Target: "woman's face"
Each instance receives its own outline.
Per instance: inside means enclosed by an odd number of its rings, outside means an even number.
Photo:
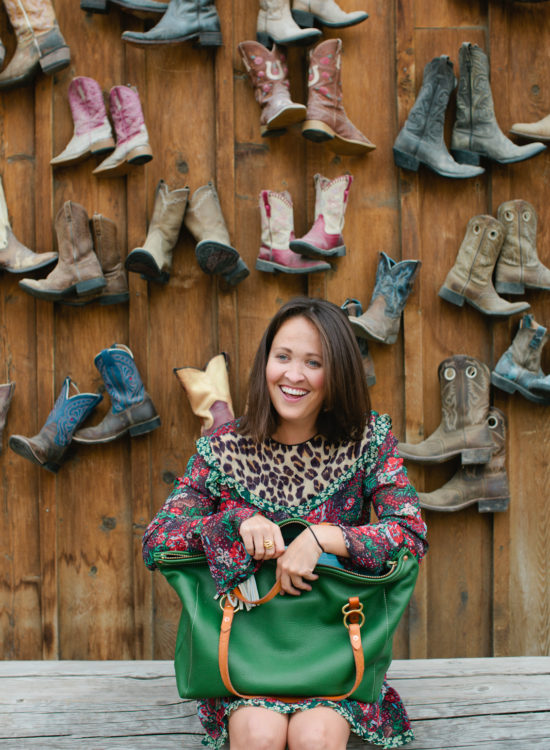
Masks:
[[[266,379],[271,401],[279,417],[278,438],[291,442],[302,442],[315,435],[317,419],[323,404],[325,393],[325,369],[323,360],[321,338],[316,326],[305,317],[297,316],[284,321],[273,340],[266,367]]]

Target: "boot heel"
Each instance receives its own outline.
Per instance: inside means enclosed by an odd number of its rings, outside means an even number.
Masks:
[[[142,145],[144,146],[139,146],[131,150],[128,154],[126,158],[126,162],[130,164],[136,165],[140,165],[149,162],[153,157],[152,151],[149,145]]]
[[[221,32],[200,32],[199,34],[198,45],[202,47],[207,47],[211,46],[215,47],[222,46],[222,36]]]
[[[524,294],[525,288],[522,283],[507,282],[503,282],[495,281],[495,288],[497,292],[507,294]]]
[[[479,154],[467,150],[457,149],[451,149],[451,152],[457,162],[463,164],[468,164],[478,166],[480,163],[480,158]]]
[[[81,0],[80,5],[81,9],[87,12],[96,13],[100,13],[104,14],[108,13],[108,0]]]
[[[43,464],[42,463],[42,467],[55,474],[59,471],[61,465],[57,463],[53,462],[47,462]]]
[[[499,512],[506,511],[508,507],[509,503],[509,497],[503,497],[503,498],[480,500],[478,503],[478,512]]]
[[[52,74],[68,66],[70,63],[71,58],[70,53],[70,48],[67,46],[63,46],[39,58],[39,63],[42,70],[45,74]]]
[[[508,393],[512,394],[516,391],[516,387],[515,383],[507,378],[502,376],[494,371],[491,374],[491,383],[496,386],[500,389]]]
[[[488,463],[491,458],[493,452],[493,448],[472,448],[461,451],[461,462],[463,465],[480,464]]]
[[[89,294],[106,286],[106,282],[103,277],[99,278],[90,279],[85,281],[78,282],[75,286],[76,291],[77,295],[85,295]]]
[[[406,169],[412,171],[418,171],[420,163],[419,159],[398,149],[393,147],[394,162],[398,167]]]
[[[275,273],[276,271],[272,263],[273,262],[263,260],[257,258],[255,266],[256,270],[258,270],[270,273]]]
[[[444,286],[442,286],[438,293],[439,296],[447,301],[452,303],[460,307],[464,306],[464,296],[458,293],[451,290]]]
[[[221,274],[221,277],[226,284],[230,287],[234,287],[251,274],[243,259],[239,258],[234,269],[225,272]]]
[[[299,10],[291,10],[292,16],[297,25],[303,28],[313,28],[315,25],[315,18],[312,14],[307,11]]]
[[[309,140],[311,140],[318,143],[333,139],[335,135],[333,130],[327,125],[324,122],[316,120],[307,120],[302,127],[302,135]]]
[[[143,423],[134,425],[129,428],[129,433],[131,437],[145,434],[150,432],[159,427],[161,423],[160,417],[158,416],[154,418]]]
[[[103,153],[114,148],[115,144],[114,139],[110,138],[106,138],[98,141],[92,145],[91,149],[91,153],[94,155]]]

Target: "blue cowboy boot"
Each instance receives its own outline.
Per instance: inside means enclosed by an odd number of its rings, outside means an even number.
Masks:
[[[67,376],[64,382],[57,400],[44,425],[37,435],[29,438],[19,435],[12,435],[9,439],[9,447],[18,454],[54,473],[58,471],[64,459],[65,454],[71,442],[75,431],[102,399],[102,395],[98,393],[80,393],[75,383]],[[77,392],[69,396],[71,386]]]
[[[95,357],[94,362],[104,381],[112,403],[112,408],[98,425],[79,430],[74,436],[74,442],[92,444],[106,443],[116,439],[128,432],[132,437],[150,432],[160,426],[160,418],[150,397],[145,389],[135,363],[133,355],[128,347],[115,343],[109,348],[103,350]]]
[[[397,339],[402,311],[411,292],[414,280],[421,266],[421,260],[405,260],[398,262],[392,259],[384,252],[380,253],[375,286],[369,307],[363,315],[349,319],[356,336],[372,339],[387,344],[393,344]]]

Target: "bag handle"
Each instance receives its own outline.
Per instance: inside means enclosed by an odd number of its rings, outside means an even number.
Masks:
[[[349,637],[355,664],[355,681],[352,688],[347,692],[341,695],[329,696],[307,696],[314,698],[330,700],[343,700],[352,694],[358,687],[363,679],[364,671],[364,657],[361,638],[361,627],[366,619],[363,613],[363,606],[358,597],[350,597],[347,604],[342,607],[344,625],[348,630]],[[219,668],[223,683],[229,693],[242,698],[248,698],[259,697],[239,693],[234,687],[231,681],[228,662],[229,642],[235,609],[226,596],[220,632],[218,655]],[[277,586],[276,583],[269,593],[255,603],[259,604],[274,597],[277,592],[273,593]],[[272,696],[284,702],[290,703],[295,701],[297,697],[290,697]],[[247,601],[239,596],[242,601]]]

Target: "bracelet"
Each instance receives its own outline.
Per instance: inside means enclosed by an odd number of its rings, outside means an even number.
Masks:
[[[319,547],[324,554],[325,552],[325,551],[323,547],[320,543],[316,535],[311,526],[309,526],[307,527],[312,534]]]

